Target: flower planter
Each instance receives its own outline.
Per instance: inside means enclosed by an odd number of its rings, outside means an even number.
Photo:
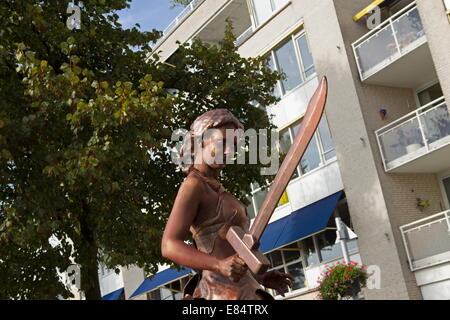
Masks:
[[[358,299],[358,296],[361,291],[361,287],[360,282],[361,281],[357,280],[350,284],[350,285],[345,292],[345,293],[341,298],[341,299],[356,300]]]

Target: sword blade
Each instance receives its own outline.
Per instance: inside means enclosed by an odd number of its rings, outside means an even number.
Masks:
[[[274,211],[298,164],[305,152],[318,126],[324,110],[326,102],[328,85],[326,77],[323,77],[318,87],[310,100],[299,131],[282,164],[278,171],[276,176],[263,202],[249,233],[245,236],[243,240],[250,248],[254,248],[259,245],[259,241]]]

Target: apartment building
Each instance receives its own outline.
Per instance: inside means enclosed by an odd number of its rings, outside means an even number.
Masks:
[[[278,83],[274,93],[282,99],[276,106],[264,106],[280,132],[280,148],[284,151],[288,149],[301,123],[308,101],[323,75],[328,76],[329,90],[325,114],[261,240],[261,249],[271,261],[271,268],[287,272],[295,277],[294,287],[283,299],[316,299],[317,277],[327,266],[342,259],[341,247],[336,242],[335,217],[339,217],[356,233],[357,238],[348,243],[351,260],[366,264],[375,272],[363,294],[364,299],[450,299],[450,116],[447,102],[450,98],[450,23],[442,0],[216,0],[194,0],[164,31],[164,35],[154,47],[166,61],[177,51],[176,41],[185,42],[197,38],[210,43],[218,43],[223,36],[227,18],[232,19],[239,53],[244,57],[269,56],[271,67],[285,73],[287,77]],[[124,299],[180,299],[182,288],[194,271],[187,269],[179,271],[162,267],[151,279],[139,268],[122,269],[120,275],[101,276],[104,299],[116,298],[122,294]],[[253,184],[248,212],[253,218],[267,192]]]

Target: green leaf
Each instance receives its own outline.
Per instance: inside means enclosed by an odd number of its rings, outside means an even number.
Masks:
[[[108,82],[107,81],[104,81],[100,82],[100,84],[103,89],[107,89],[109,86]]]
[[[91,86],[94,88],[98,89],[99,87],[98,80],[97,82],[96,80],[92,82]]]

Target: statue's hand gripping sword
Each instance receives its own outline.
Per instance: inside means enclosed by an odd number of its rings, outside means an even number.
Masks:
[[[327,94],[327,78],[323,77],[318,87],[309,102],[300,130],[288,152],[266,196],[259,212],[249,232],[245,234],[242,228],[235,226],[230,227],[227,233],[226,237],[228,241],[237,253],[241,259],[243,259],[251,271],[255,274],[261,274],[267,271],[270,264],[268,260],[258,249],[259,245],[259,241],[275,209],[295,170],[318,126],[325,107]]]

